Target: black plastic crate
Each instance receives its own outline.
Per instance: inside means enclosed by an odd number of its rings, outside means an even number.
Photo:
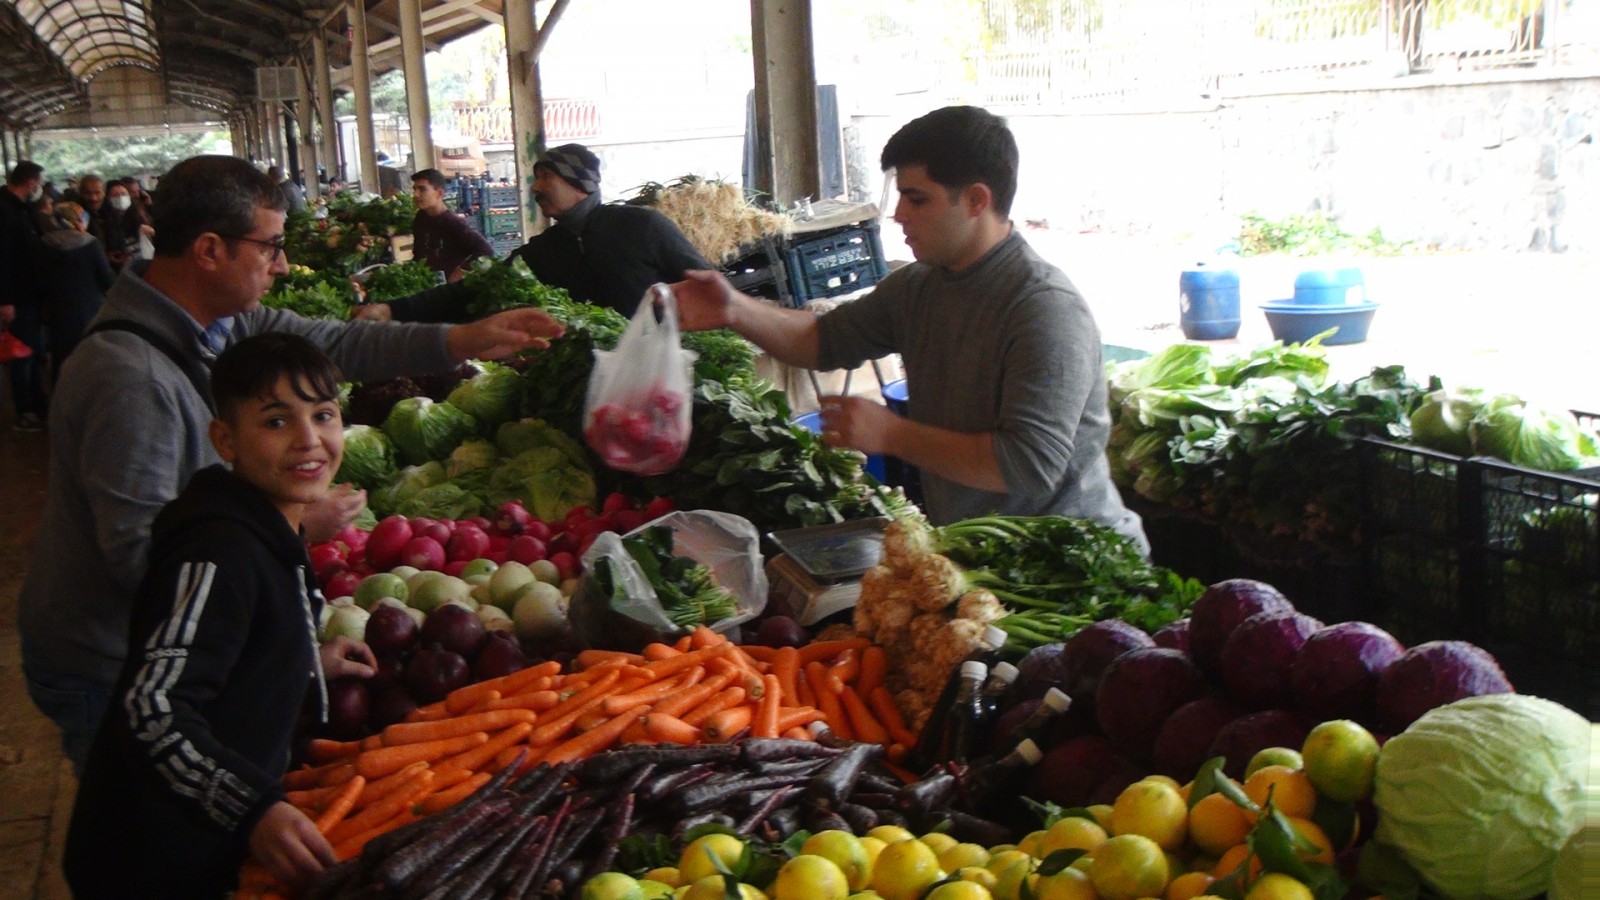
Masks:
[[[864,223],[804,237],[791,238],[786,253],[789,287],[796,307],[810,301],[847,294],[872,286],[888,274],[876,223]]]
[[[1368,437],[1360,441],[1363,524],[1368,536],[1401,533],[1461,544],[1469,534],[1467,528],[1478,508],[1477,480],[1466,458],[1421,447]]]
[[[783,253],[776,239],[764,237],[744,247],[740,255],[722,267],[722,271],[735,289],[750,295],[775,300],[784,305],[792,305],[788,275]]]
[[[1593,582],[1600,579],[1600,481],[1576,475],[1534,471],[1487,458],[1478,461],[1482,468],[1482,544],[1492,555],[1541,567]]]
[[[1481,619],[1477,614],[1478,592],[1463,576],[1463,551],[1453,543],[1404,534],[1392,534],[1368,540],[1365,550],[1368,620],[1388,631],[1407,646],[1434,640],[1478,640]]]
[[[489,237],[489,241],[496,258],[503,259],[523,245],[521,234],[503,234]]]

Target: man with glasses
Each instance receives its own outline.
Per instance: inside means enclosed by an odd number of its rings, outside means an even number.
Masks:
[[[468,325],[392,324],[317,321],[260,306],[259,299],[288,267],[283,245],[285,202],[273,181],[239,158],[204,155],[181,162],[162,178],[153,203],[155,259],[131,263],[107,294],[103,308],[62,370],[53,401],[48,496],[37,548],[19,600],[25,676],[33,702],[62,727],[65,754],[80,768],[127,651],[132,599],[145,570],[151,525],[157,511],[176,496],[196,470],[221,462],[210,442],[209,367],[223,348],[251,335],[274,331],[301,334],[323,349],[350,379],[364,380],[449,370],[468,358],[493,358],[548,343],[562,328],[539,309],[512,310]],[[364,504],[364,495],[348,490],[304,519],[308,539],[325,539],[351,520]]]

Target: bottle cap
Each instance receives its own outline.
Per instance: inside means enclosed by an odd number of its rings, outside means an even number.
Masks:
[[[1057,713],[1063,712],[1071,706],[1072,699],[1067,693],[1056,687],[1052,687],[1047,692],[1042,701],[1042,705]]]
[[[808,724],[807,729],[814,738],[819,738],[823,735],[832,732],[826,722],[819,720]]]
[[[1022,740],[1016,747],[1014,752],[1020,755],[1027,765],[1031,765],[1035,764],[1041,759],[1043,754],[1041,750],[1032,738]]]
[[[990,677],[1004,682],[1009,684],[1015,680],[1019,673],[1017,667],[1011,663],[1002,661],[996,664],[990,672]]]
[[[988,675],[988,668],[986,664],[981,661],[970,660],[963,662],[960,668],[960,677],[967,679],[975,679],[982,680]]]
[[[1007,633],[1000,627],[993,625],[987,625],[981,634],[980,641],[990,649],[995,649],[1004,645],[1007,638]]]

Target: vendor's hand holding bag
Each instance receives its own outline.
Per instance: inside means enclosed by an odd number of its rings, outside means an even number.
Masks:
[[[657,283],[648,290],[614,351],[597,350],[585,401],[584,438],[608,467],[641,475],[654,475],[671,471],[683,457],[690,440],[694,352],[681,348],[676,299],[670,287]]]

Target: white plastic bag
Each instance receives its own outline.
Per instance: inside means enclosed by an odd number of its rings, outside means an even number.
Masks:
[[[683,457],[690,439],[694,352],[681,347],[675,296],[669,286],[655,283],[647,292],[614,351],[598,350],[586,397],[584,423],[584,439],[610,468],[642,475],[655,475],[671,471]]]

